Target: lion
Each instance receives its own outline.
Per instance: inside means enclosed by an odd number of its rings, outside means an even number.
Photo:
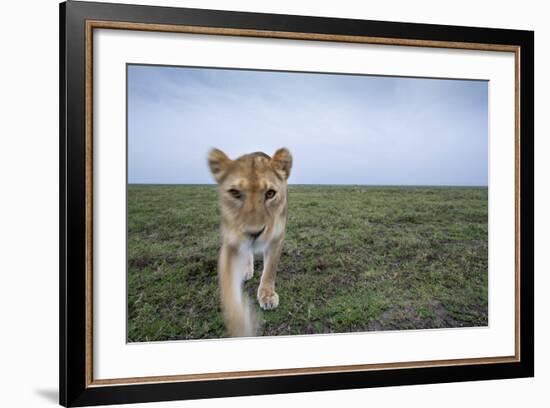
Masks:
[[[254,254],[263,254],[263,270],[257,293],[257,299],[261,308],[265,310],[275,309],[279,304],[279,296],[275,290],[276,269],[280,257],[284,239],[288,215],[288,192],[287,183],[292,165],[292,157],[288,149],[280,148],[272,157],[262,152],[248,153],[232,161],[223,151],[216,149],[211,150],[208,157],[208,164],[218,186],[222,241],[218,264],[218,276],[222,311],[229,334],[234,337],[254,336],[258,328],[257,320],[248,303],[248,299],[243,293],[243,282],[252,278],[254,271]]]

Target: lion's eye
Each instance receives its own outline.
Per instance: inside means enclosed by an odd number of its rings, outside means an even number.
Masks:
[[[272,189],[271,189],[269,190],[265,193],[265,195],[266,199],[270,199],[274,197],[276,193],[276,191]]]
[[[230,189],[229,191],[228,189],[229,194],[233,197],[237,199],[240,199],[242,196],[241,192],[238,190],[234,189]]]

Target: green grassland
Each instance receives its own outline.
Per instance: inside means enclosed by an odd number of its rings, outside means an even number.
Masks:
[[[487,188],[431,187],[289,186],[289,219],[283,253],[279,264],[276,289],[280,297],[280,306],[274,311],[260,311],[255,299],[262,263],[256,260],[254,278],[244,284],[262,323],[260,335],[280,335],[457,327],[486,326],[488,322],[488,269]],[[129,185],[128,190],[128,340],[133,342],[184,339],[218,338],[227,336],[219,309],[216,266],[220,240],[216,191],[215,186],[168,185]]]

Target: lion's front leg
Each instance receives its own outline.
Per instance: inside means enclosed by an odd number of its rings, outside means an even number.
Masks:
[[[254,336],[257,328],[256,320],[249,307],[248,297],[242,293],[242,285],[244,276],[243,272],[249,259],[247,254],[240,253],[237,249],[229,245],[223,244],[220,252],[218,270],[218,275],[222,310],[227,328],[231,336]]]
[[[260,283],[257,295],[260,307],[265,310],[271,310],[277,308],[279,301],[279,297],[275,290],[275,284],[276,270],[282,249],[283,239],[281,238],[270,243],[264,251],[264,265]]]

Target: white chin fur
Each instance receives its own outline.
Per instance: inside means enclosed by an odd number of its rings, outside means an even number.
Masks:
[[[252,244],[252,249],[255,255],[256,254],[263,254],[264,251],[266,247],[267,246],[265,242],[254,241],[253,246]]]
[[[260,239],[256,239],[258,240],[247,240],[243,242],[239,245],[239,252],[243,254],[244,255],[249,254],[251,250],[255,255],[257,255],[262,254],[266,247],[266,242]]]

